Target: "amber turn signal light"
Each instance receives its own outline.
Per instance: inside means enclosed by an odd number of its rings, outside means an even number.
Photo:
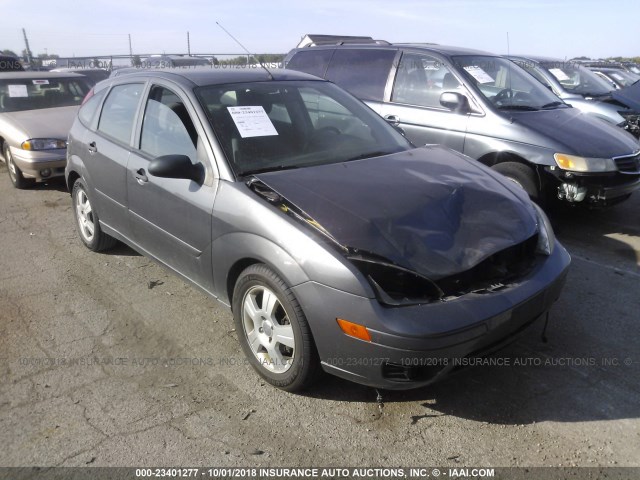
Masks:
[[[343,319],[337,318],[337,322],[344,333],[350,336],[369,342],[371,341],[371,337],[366,327]]]

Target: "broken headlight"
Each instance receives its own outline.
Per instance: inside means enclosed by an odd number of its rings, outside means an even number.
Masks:
[[[404,268],[379,260],[358,255],[348,257],[365,276],[373,288],[379,301],[383,304],[394,306],[429,303],[440,299],[445,295],[437,284],[425,277]]]
[[[537,215],[538,233],[538,240],[536,250],[536,252],[546,255],[551,255],[555,246],[555,235],[549,219],[545,213],[537,204],[533,203]]]

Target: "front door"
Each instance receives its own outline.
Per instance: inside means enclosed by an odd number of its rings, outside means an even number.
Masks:
[[[390,101],[382,106],[382,116],[390,120],[397,120],[399,126],[404,130],[407,137],[417,146],[428,144],[441,144],[461,152],[463,152],[469,114],[453,112],[440,105],[440,97],[443,92],[456,92],[464,94],[463,87],[450,68],[437,58],[422,54],[404,52],[398,67]]]
[[[184,276],[207,290],[212,291],[211,237],[212,233],[212,214],[217,182],[210,178],[202,184],[188,179],[160,178],[148,173],[149,162],[159,156],[175,154],[188,156],[194,164],[203,163],[208,171],[208,177],[212,177],[209,163],[203,144],[187,107],[188,101],[165,86],[151,86],[146,102],[137,149],[132,149],[127,168],[127,183],[129,214],[134,241],[141,249]]]

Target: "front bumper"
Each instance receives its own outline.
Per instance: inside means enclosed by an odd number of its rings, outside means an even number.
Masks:
[[[563,287],[570,258],[565,249],[558,242],[553,254],[538,264],[534,270],[516,285],[497,292],[482,294],[468,294],[453,300],[425,305],[391,308],[383,307],[377,300],[356,296],[311,281],[293,288],[309,322],[324,370],[335,375],[362,384],[383,389],[408,389],[427,385],[441,378],[462,363],[465,358],[486,355],[513,340],[546,312],[558,298]],[[348,336],[339,329],[335,318],[341,318],[366,326],[370,333],[372,341],[368,342]]]
[[[547,169],[552,174],[557,182],[556,187],[560,199],[578,203],[584,203],[593,206],[603,206],[612,205],[623,200],[640,188],[640,173],[627,173],[617,172],[595,173],[569,172],[557,169]],[[565,194],[567,189],[581,192],[578,200],[573,200]]]
[[[34,151],[29,151],[11,147],[11,152],[14,163],[21,171],[25,178],[32,178],[39,182],[53,178],[63,176],[66,163],[66,149]],[[44,170],[49,170],[50,174],[45,177],[42,173],[48,173]]]

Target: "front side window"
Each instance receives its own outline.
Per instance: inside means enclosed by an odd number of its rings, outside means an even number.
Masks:
[[[345,48],[336,50],[326,73],[326,79],[332,81],[362,100],[382,101],[384,97],[384,92],[388,77],[396,54],[396,50],[358,49]]]
[[[446,91],[458,91],[461,87],[460,83],[448,67],[438,59],[428,56],[409,53],[404,53],[399,64],[391,100],[394,102],[428,107],[441,108],[440,99],[441,94]]]
[[[453,60],[458,72],[477,88],[484,97],[499,110],[528,110],[533,111],[542,109],[559,108],[565,108],[566,104],[523,69],[515,63],[505,58],[489,56],[477,56],[455,56]]]
[[[39,78],[35,79],[6,79],[0,80],[0,112],[10,112],[51,108],[80,105],[89,89],[83,79],[69,78]]]
[[[412,148],[410,143],[380,117],[356,99],[331,83],[317,81],[271,82],[200,87],[196,92],[232,168],[238,176],[261,172],[334,163],[385,155]]]
[[[143,87],[141,83],[132,84],[118,85],[112,88],[104,102],[98,126],[98,130],[107,135],[125,144],[129,144],[132,135],[132,131]]]
[[[182,100],[172,91],[164,87],[154,86],[151,90],[145,107],[140,144],[140,149],[154,157],[172,154],[186,155],[194,162],[196,161],[197,133],[193,122]]]

